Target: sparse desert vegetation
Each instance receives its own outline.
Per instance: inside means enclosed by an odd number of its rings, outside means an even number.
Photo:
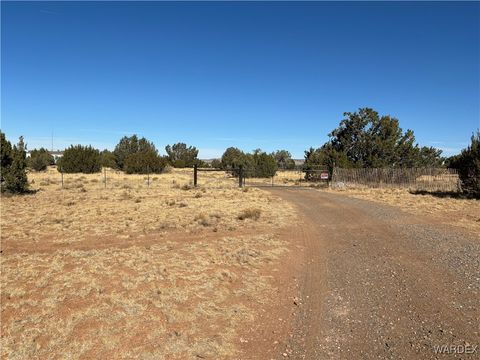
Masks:
[[[271,277],[265,274],[279,265],[279,260],[288,250],[288,245],[277,237],[274,230],[295,220],[295,211],[291,205],[275,196],[255,188],[239,189],[237,180],[223,173],[201,173],[198,189],[191,185],[192,169],[178,169],[151,177],[108,171],[106,189],[103,182],[103,174],[65,174],[63,189],[58,171],[51,168],[46,172],[30,172],[29,177],[30,187],[36,193],[20,196],[3,196],[1,209],[2,247],[2,357],[11,359],[40,358],[54,358],[59,354],[68,358],[213,358],[217,359],[234,357],[237,350],[239,329],[253,322],[260,306],[268,306],[272,286]]]
[[[30,173],[31,188],[38,190],[35,194],[17,197],[7,197],[2,200],[2,225],[4,246],[8,248],[13,240],[24,248],[42,246],[47,243],[58,243],[67,244],[102,236],[114,236],[127,239],[137,239],[153,232],[161,234],[167,231],[197,232],[199,228],[205,230],[223,230],[233,232],[240,229],[279,226],[287,222],[292,213],[291,205],[271,206],[277,200],[271,195],[253,187],[246,192],[239,188],[235,179],[222,172],[218,173],[202,173],[199,179],[199,188],[192,187],[192,169],[177,169],[170,173],[157,175],[156,181],[144,175],[126,175],[122,172],[108,171],[107,176],[107,187],[104,189],[103,174],[64,174],[64,187],[61,186],[61,175],[52,167],[47,173]],[[263,214],[259,221],[239,222],[238,215],[247,208],[257,208]],[[202,215],[209,218],[208,227],[198,223],[197,217]]]
[[[480,66],[480,1],[376,2],[291,1],[287,3],[243,1],[9,1],[1,1],[0,250],[0,360],[247,360],[480,359]]]

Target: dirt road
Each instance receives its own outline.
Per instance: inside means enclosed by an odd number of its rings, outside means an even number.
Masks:
[[[306,264],[304,273],[301,277],[301,299],[289,353],[282,355],[297,359],[391,359],[480,358],[479,347],[474,354],[467,354],[480,345],[480,240],[478,235],[463,233],[459,229],[431,223],[429,219],[415,217],[388,206],[314,190],[273,189],[271,191],[298,206],[304,220],[300,227],[299,236],[305,247]],[[448,354],[436,354],[435,346],[448,346]]]

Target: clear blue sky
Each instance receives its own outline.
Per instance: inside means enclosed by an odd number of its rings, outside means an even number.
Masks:
[[[182,141],[198,147],[202,158],[219,156],[227,146],[236,146],[249,151],[257,147],[269,151],[284,148],[300,159],[306,147],[323,145],[329,132],[338,125],[343,113],[367,106],[399,118],[402,127],[414,130],[418,143],[444,149],[447,155],[455,153],[467,145],[471,134],[480,124],[480,6],[479,2],[371,3],[321,2],[294,3],[278,2],[221,3],[95,2],[2,2],[1,69],[1,127],[10,140],[24,134],[29,147],[50,146],[52,130],[55,148],[62,148],[72,143],[91,144],[100,148],[113,148],[121,136],[136,133],[153,141],[163,153],[166,144]]]

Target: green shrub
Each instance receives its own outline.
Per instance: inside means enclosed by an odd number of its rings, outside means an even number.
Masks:
[[[177,143],[171,146],[167,145],[165,149],[167,153],[170,164],[173,166],[178,168],[191,167],[199,160],[197,158],[198,154],[198,150],[193,146],[188,146],[184,143]]]
[[[26,152],[23,137],[20,137],[18,144],[12,147],[10,142],[6,138],[3,132],[0,132],[1,160],[1,192],[18,193],[23,193],[28,192],[28,181],[26,171]]]
[[[274,156],[272,154],[268,154],[258,149],[251,153],[246,154],[237,148],[231,147],[224,152],[221,159],[222,168],[226,170],[233,169],[238,169],[242,167],[244,177],[254,177],[261,178],[274,176],[277,170],[277,163]],[[233,174],[238,176],[238,171],[232,171]]]
[[[210,167],[217,169],[221,169],[222,167],[222,162],[218,159],[213,159],[211,162]]]
[[[48,165],[54,165],[55,163],[54,157],[44,148],[40,148],[39,150],[33,150],[30,152],[30,156],[27,161],[27,165],[31,168],[36,171],[42,171],[46,170]]]
[[[245,164],[245,156],[244,152],[237,148],[233,147],[230,147],[226,149],[221,158],[221,167],[224,169],[230,169],[237,168],[241,165],[244,166]]]
[[[276,173],[277,169],[277,163],[274,156],[261,151],[256,151],[253,155],[253,160],[255,169],[254,170],[254,177],[263,178],[273,177]]]
[[[99,150],[95,149],[92,146],[72,145],[64,151],[64,156],[57,161],[58,171],[66,173],[95,173],[101,171],[101,158]]]
[[[205,161],[198,159],[197,161],[196,159],[196,164],[198,168],[210,168],[212,167],[211,164]]]
[[[134,153],[127,156],[125,160],[124,167],[124,171],[129,174],[137,174],[158,173],[162,172],[165,167],[167,162],[166,159],[158,155],[156,151],[150,150],[145,150],[147,151]]]
[[[179,160],[171,161],[169,162],[171,163],[173,167],[178,168],[184,168],[186,167],[186,163],[185,160],[181,159],[177,159]]]
[[[136,173],[140,174],[155,173],[161,173],[167,164],[166,158],[159,156],[158,152],[153,143],[149,141],[144,137],[139,139],[136,134],[130,137],[123,137],[112,152],[115,158],[116,167],[130,174]]]
[[[116,162],[114,153],[106,149],[100,153],[101,157],[101,166],[103,167],[112,168],[116,168]]]
[[[1,171],[0,173],[2,186],[3,186],[4,180],[4,176],[8,170],[13,160],[12,155],[12,148],[11,144],[6,138],[4,133],[0,131],[0,153]]]
[[[471,143],[467,148],[462,150],[462,153],[449,159],[449,166],[458,170],[459,175],[462,185],[463,191],[467,194],[480,198],[480,130],[477,130],[477,133],[471,137]]]
[[[290,152],[286,150],[279,150],[271,154],[274,156],[278,168],[284,170],[293,170],[295,167],[295,163],[291,156]]]

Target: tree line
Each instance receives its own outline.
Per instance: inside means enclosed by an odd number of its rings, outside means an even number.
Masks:
[[[338,126],[329,133],[329,140],[318,148],[309,148],[305,152],[302,170],[327,169],[331,172],[335,166],[344,168],[381,167],[409,168],[414,167],[437,167],[444,166],[458,169],[465,192],[480,195],[480,131],[471,136],[471,144],[458,155],[448,158],[441,157],[442,151],[433,147],[420,146],[416,143],[414,132],[408,128],[405,132],[400,126],[399,120],[388,115],[382,115],[370,108],[362,108],[355,112],[346,112]],[[219,168],[228,171],[242,167],[246,177],[273,177],[278,169],[289,170],[297,168],[289,151],[281,150],[270,153],[257,149],[247,153],[235,147],[227,148],[220,159],[214,159],[210,164],[198,159],[198,148],[182,143],[165,146],[166,156],[161,156],[153,143],[145,138],[134,135],[122,137],[113,151],[106,150],[100,151],[90,146],[73,145],[65,149],[63,157],[57,161],[57,170],[67,173],[93,173],[101,171],[103,166],[123,171],[129,174],[160,173],[168,166],[181,168],[194,166]],[[22,137],[16,145],[12,146],[1,131],[1,141],[2,191],[20,192],[21,183],[26,183],[25,171],[28,167],[41,172],[54,163],[53,156],[45,149],[33,150],[28,160],[24,157],[27,151]]]
[[[251,153],[246,153],[236,148],[228,148],[223,155],[221,160],[215,159],[210,163],[204,161],[198,158],[198,149],[194,146],[189,146],[183,142],[165,146],[167,156],[161,156],[153,143],[144,137],[140,138],[136,135],[122,137],[113,151],[106,150],[100,151],[90,146],[73,145],[65,150],[63,156],[57,162],[57,170],[64,173],[95,173],[101,171],[102,167],[106,167],[123,171],[128,174],[160,173],[168,166],[179,168],[191,167],[195,165],[202,167],[211,167],[228,170],[242,166],[246,175],[250,177],[272,177],[278,169],[293,169],[295,164],[288,151],[282,150],[269,154],[259,149],[255,150]],[[44,148],[32,151],[27,163],[31,168],[37,171],[45,170],[47,166],[52,164],[53,158]]]

